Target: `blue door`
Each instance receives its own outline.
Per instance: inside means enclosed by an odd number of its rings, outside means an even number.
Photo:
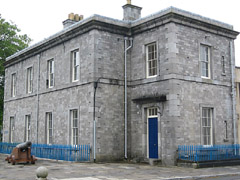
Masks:
[[[158,158],[158,118],[156,117],[154,118],[148,118],[149,130],[149,158]]]

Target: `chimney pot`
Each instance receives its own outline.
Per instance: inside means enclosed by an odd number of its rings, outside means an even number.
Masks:
[[[74,20],[74,13],[70,13],[68,16],[68,19],[73,20]]]
[[[81,20],[80,19],[78,14],[75,14],[74,16],[74,20],[77,21]]]
[[[131,0],[127,0],[127,4],[131,4]]]

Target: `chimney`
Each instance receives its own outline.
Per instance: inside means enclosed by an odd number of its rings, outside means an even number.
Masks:
[[[68,15],[68,19],[64,21],[63,22],[63,28],[64,28],[68,27],[77,22],[82,20],[83,19],[83,15],[78,16],[80,15],[77,14],[71,13]]]
[[[128,21],[133,21],[138,19],[141,18],[141,12],[142,8],[131,4],[131,0],[127,0],[127,4],[123,6],[123,20]]]

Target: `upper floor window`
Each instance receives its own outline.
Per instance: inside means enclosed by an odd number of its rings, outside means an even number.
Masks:
[[[210,75],[211,69],[211,64],[210,51],[210,47],[205,45],[200,45],[200,54],[201,70],[201,77],[206,78],[210,78],[211,74]]]
[[[13,73],[11,77],[11,96],[14,97],[16,96],[16,73]]]
[[[28,68],[27,69],[27,83],[26,90],[27,88],[27,93],[32,93],[33,87],[32,89],[33,85],[33,70],[32,69],[34,68],[30,67]]]
[[[147,78],[153,77],[157,76],[157,47],[156,43],[153,43],[146,46],[146,62]]]
[[[74,50],[71,54],[71,64],[72,68],[71,66],[72,78],[73,83],[74,81],[78,81],[79,79],[80,65],[79,52],[77,49],[75,52]]]
[[[54,85],[54,60],[52,59],[47,62],[48,68],[48,73],[47,86],[48,88],[52,88]]]

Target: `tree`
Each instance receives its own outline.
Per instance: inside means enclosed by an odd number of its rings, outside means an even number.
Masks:
[[[15,24],[7,22],[6,20],[2,18],[0,13],[0,142],[1,140],[1,133],[3,122],[3,118],[4,98],[4,80],[5,74],[4,63],[7,57],[12,55],[17,52],[27,47],[31,41],[31,40],[26,34],[22,35],[19,34],[20,30]]]

